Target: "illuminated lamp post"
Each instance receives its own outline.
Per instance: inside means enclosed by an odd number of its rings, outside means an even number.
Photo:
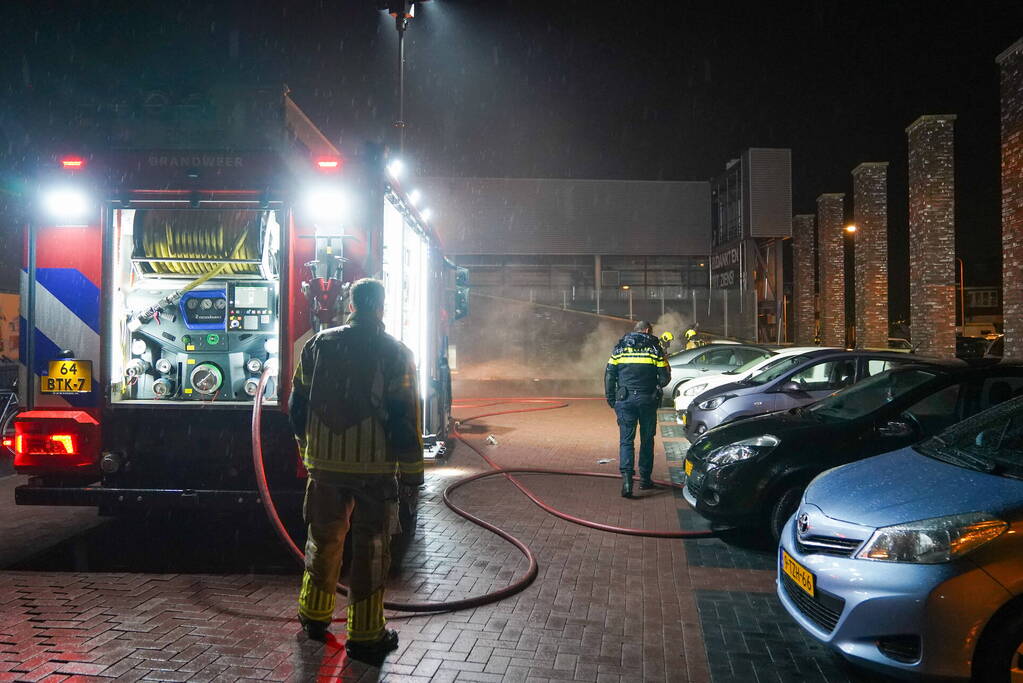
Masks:
[[[399,153],[403,153],[405,128],[404,111],[404,37],[408,22],[415,14],[415,5],[429,0],[382,0],[378,6],[382,10],[387,11],[395,20],[395,27],[398,34],[398,70],[399,108],[398,117],[394,125],[399,131]]]

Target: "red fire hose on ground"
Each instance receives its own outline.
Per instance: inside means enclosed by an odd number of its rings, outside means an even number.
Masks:
[[[541,509],[568,522],[607,532],[654,538],[706,538],[714,535],[713,531],[651,530],[620,527],[586,520],[561,511],[546,503],[511,474],[526,473],[595,477],[618,479],[618,474],[539,468],[502,468],[456,429],[453,435],[486,462],[493,470],[464,477],[449,485],[442,494],[446,506],[460,516],[500,537],[517,548],[529,561],[524,575],[505,587],[485,594],[462,599],[440,602],[404,602],[384,601],[385,608],[396,611],[422,613],[455,611],[489,604],[521,592],[534,581],[538,573],[537,560],[529,548],[522,542],[507,532],[460,507],[452,499],[452,494],[462,486],[488,477],[503,476]],[[304,554],[291,537],[284,525],[273,502],[266,477],[261,442],[261,423],[263,399],[266,383],[274,370],[266,368],[261,376],[254,403],[251,428],[253,465],[262,505],[277,535],[295,558],[304,566]],[[557,409],[568,407],[568,401],[589,399],[535,398],[505,398],[501,399],[484,399],[483,403],[463,402],[456,406],[462,408],[475,407],[480,408],[509,404],[526,404],[532,407],[508,409],[475,415],[460,420],[462,424],[487,417]],[[654,480],[661,486],[678,488],[682,485],[666,481]],[[339,582],[337,591],[347,596],[347,587]]]

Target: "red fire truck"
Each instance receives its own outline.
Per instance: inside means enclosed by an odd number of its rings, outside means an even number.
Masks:
[[[363,152],[345,159],[281,89],[219,88],[183,96],[153,91],[120,102],[108,114],[100,135],[68,155],[55,155],[53,167],[38,177],[39,207],[27,228],[22,290],[21,411],[7,440],[17,472],[31,476],[15,493],[18,504],[89,505],[111,512],[123,507],[198,506],[238,508],[258,502],[251,464],[250,418],[259,377],[267,367],[275,370],[267,392],[262,433],[267,472],[275,492],[301,491],[302,474],[285,412],[291,377],[303,344],[316,330],[341,323],[347,284],[365,275],[383,278],[387,292],[385,326],[413,350],[419,367],[427,458],[442,453],[450,419],[450,380],[446,354],[449,322],[466,313],[455,267],[446,260],[413,191],[408,193],[380,147],[367,145]]]

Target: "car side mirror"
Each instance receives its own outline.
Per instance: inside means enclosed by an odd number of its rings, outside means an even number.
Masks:
[[[802,393],[803,390],[799,384],[793,381],[783,383],[778,390],[783,393]]]
[[[891,438],[902,438],[914,436],[915,431],[910,423],[898,420],[891,420],[878,426],[878,434],[884,437]]]

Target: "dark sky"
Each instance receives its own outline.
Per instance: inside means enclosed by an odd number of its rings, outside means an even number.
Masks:
[[[932,1],[744,3],[541,0],[434,0],[424,5],[407,32],[407,152],[422,175],[706,180],[749,145],[792,147],[794,210],[811,213],[820,192],[851,192],[850,170],[860,161],[890,161],[892,314],[905,310],[907,263],[905,127],[922,113],[957,113],[957,226],[969,284],[996,283],[1000,266],[998,70],[993,58],[1023,34],[1023,2]],[[10,0],[5,5],[3,83],[0,111],[6,187],[12,187],[11,169],[42,136],[59,134],[61,113],[69,104],[122,87],[234,80],[288,83],[294,98],[329,135],[351,150],[363,139],[389,137],[396,110],[394,23],[369,0],[128,2],[124,0]]]

